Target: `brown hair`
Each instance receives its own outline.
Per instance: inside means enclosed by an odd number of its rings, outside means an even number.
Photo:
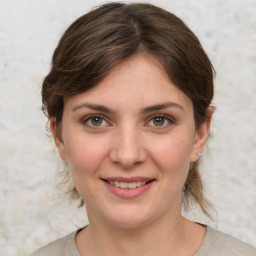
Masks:
[[[78,18],[65,32],[61,38],[52,58],[52,66],[49,74],[45,77],[42,87],[42,109],[49,118],[55,118],[57,127],[61,124],[64,105],[63,101],[64,97],[82,93],[95,86],[121,61],[132,55],[146,52],[158,58],[161,62],[171,80],[180,89],[191,99],[193,104],[195,124],[197,129],[207,118],[207,110],[211,103],[213,96],[213,87],[214,69],[198,39],[190,29],[177,17],[173,14],[153,5],[138,3],[134,4],[110,3],[101,6]],[[184,188],[184,202],[186,208],[191,201],[197,202],[205,214],[209,215],[207,209],[208,203],[203,194],[203,187],[196,162],[189,172]],[[73,195],[78,193],[74,186],[72,187]]]

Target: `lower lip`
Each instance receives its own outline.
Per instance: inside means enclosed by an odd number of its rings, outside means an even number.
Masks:
[[[138,197],[146,192],[150,189],[154,182],[155,181],[152,181],[149,183],[133,189],[125,188],[120,188],[110,184],[107,182],[103,181],[106,186],[109,190],[111,192],[117,196],[121,198],[130,199],[132,199]]]

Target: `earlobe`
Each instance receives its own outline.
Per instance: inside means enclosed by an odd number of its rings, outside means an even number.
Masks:
[[[57,130],[56,123],[54,118],[52,118],[49,120],[50,124],[50,128],[54,138],[55,144],[58,150],[58,152],[60,156],[64,162],[68,162],[67,158],[66,149],[63,140],[61,136]]]
[[[198,161],[201,156],[204,149],[209,135],[211,122],[213,113],[213,108],[209,107],[207,111],[207,117],[206,121],[202,124],[196,133],[195,139],[194,141],[193,150],[192,152],[190,161],[193,162]]]

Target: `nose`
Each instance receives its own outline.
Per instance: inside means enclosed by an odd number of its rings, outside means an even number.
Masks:
[[[113,163],[118,164],[123,168],[125,169],[129,169],[137,165],[142,163],[146,160],[147,156],[146,150],[143,146],[142,139],[140,135],[140,133],[136,128],[130,127],[125,127],[123,128],[118,130],[113,137],[112,144],[110,152],[110,158]]]

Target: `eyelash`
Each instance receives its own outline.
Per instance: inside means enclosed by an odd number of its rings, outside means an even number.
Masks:
[[[109,123],[104,116],[100,115],[91,115],[89,116],[88,116],[82,120],[82,123],[88,127],[94,129],[98,129],[98,127],[102,127],[101,125],[97,126],[98,125],[93,125],[92,122],[93,118],[98,118],[102,120],[102,121],[108,123],[109,125]],[[88,123],[90,120],[91,124]],[[109,126],[108,124],[107,126]]]
[[[148,126],[148,125],[151,121],[152,123],[154,119],[159,118],[164,118],[164,122],[167,121],[168,123],[167,125],[165,125],[167,124],[158,126],[156,125],[152,125],[153,127],[160,128],[165,128],[169,126],[170,125],[175,123],[174,119],[167,115],[163,114],[158,114],[151,116],[146,126]]]
[[[175,123],[174,119],[167,115],[163,114],[158,114],[151,116],[147,122],[146,122],[145,126],[151,126],[157,128],[165,128],[170,126],[170,125]],[[92,122],[93,118],[99,118],[102,122],[106,122],[108,124],[102,126],[110,126],[109,122],[108,122],[104,116],[100,115],[91,115],[89,116],[88,116],[84,119],[82,121],[83,124],[90,128],[94,129],[98,129],[102,127],[101,123],[97,126],[98,125],[93,125]],[[157,125],[151,124],[153,125],[148,124],[155,121],[153,120],[157,118],[163,118],[164,124],[162,125]],[[169,124],[165,124],[166,120],[168,123]],[[88,123],[90,120],[91,124]]]

